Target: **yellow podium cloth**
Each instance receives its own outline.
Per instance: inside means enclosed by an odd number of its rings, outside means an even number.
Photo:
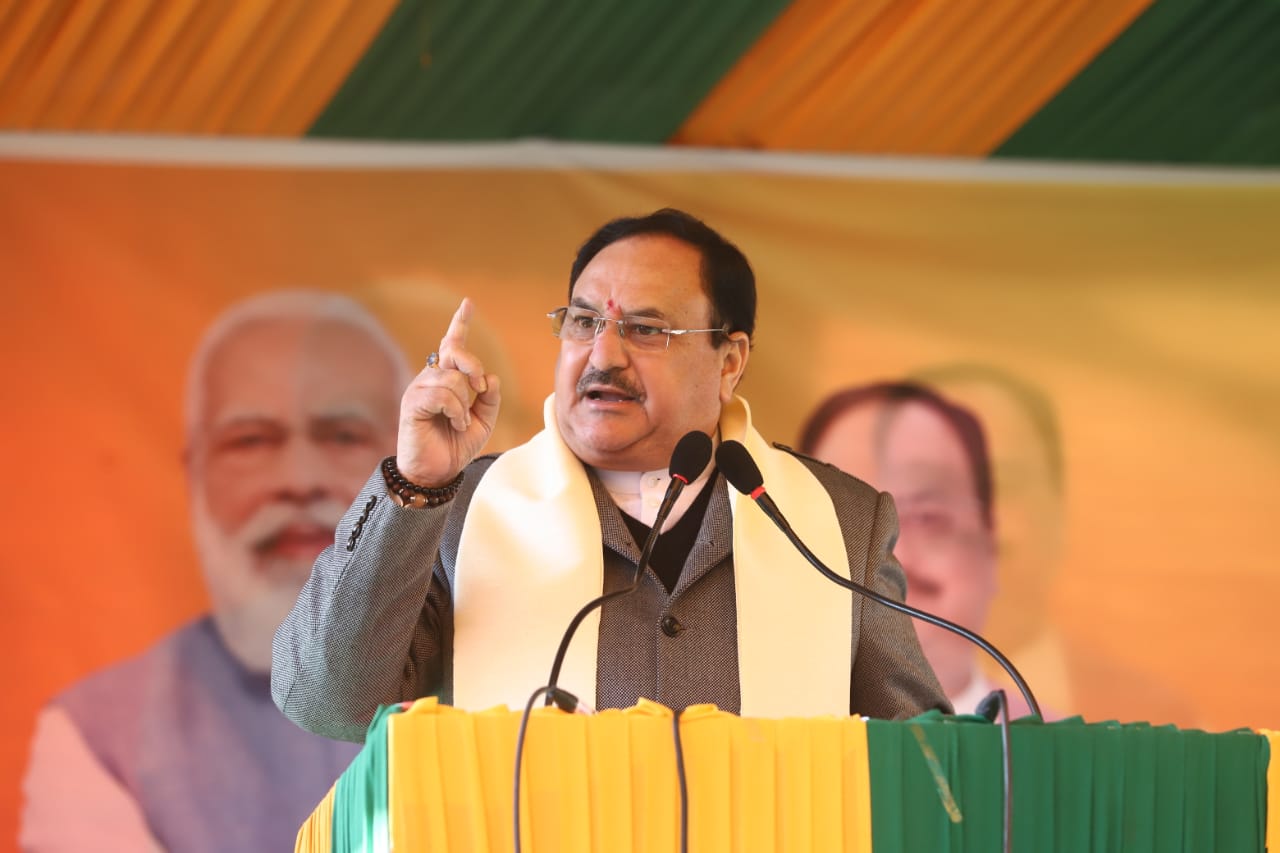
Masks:
[[[297,837],[295,851],[330,851],[332,844],[332,824],[336,787],[335,783],[301,828]]]
[[[870,853],[872,847],[870,786],[866,726],[860,718],[744,719],[709,706],[692,706],[680,716],[680,740],[687,780],[689,847],[705,853],[789,850],[816,850]],[[521,786],[522,849],[529,852],[667,853],[679,849],[680,811],[672,711],[644,700],[634,708],[583,716],[540,707],[532,713],[525,739]],[[388,846],[393,851],[513,851],[513,769],[520,714],[503,707],[472,714],[426,699],[386,719]],[[298,853],[329,853],[333,793],[298,833]]]

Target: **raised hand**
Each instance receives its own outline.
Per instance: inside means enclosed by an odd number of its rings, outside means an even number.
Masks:
[[[479,358],[466,347],[469,325],[474,309],[470,299],[463,299],[439,345],[437,363],[428,365],[415,377],[402,397],[397,444],[397,466],[404,477],[421,486],[436,487],[448,484],[479,453],[495,426],[500,404],[499,380],[495,374],[486,374]]]

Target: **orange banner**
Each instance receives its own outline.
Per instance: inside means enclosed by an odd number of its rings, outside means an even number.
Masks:
[[[975,415],[985,431],[993,467],[995,552],[977,589],[990,591],[980,629],[1016,661],[1049,710],[1212,728],[1275,725],[1280,709],[1271,604],[1280,598],[1280,573],[1271,550],[1280,462],[1279,280],[1280,187],[1211,181],[1053,173],[1012,181],[996,167],[959,179],[735,167],[588,168],[552,147],[521,165],[294,166],[0,160],[0,271],[11,306],[0,321],[6,346],[6,567],[0,578],[6,645],[0,679],[7,686],[0,764],[1,837],[15,837],[38,713],[91,673],[147,652],[211,606],[196,538],[184,410],[188,370],[202,335],[228,307],[269,290],[300,289],[349,296],[368,309],[415,369],[438,342],[461,295],[475,299],[477,346],[503,382],[503,412],[491,449],[510,447],[537,429],[557,350],[543,314],[566,301],[568,268],[577,244],[606,219],[674,205],[700,216],[742,247],[757,271],[761,299],[756,343],[743,388],[765,437],[795,446],[810,412],[833,391],[873,381],[916,377]]]

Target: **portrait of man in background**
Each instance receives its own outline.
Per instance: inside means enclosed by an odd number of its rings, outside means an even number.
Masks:
[[[1089,532],[1067,530],[1068,464],[1062,425],[1054,397],[1039,384],[1002,366],[969,361],[933,365],[912,371],[908,380],[923,384],[978,417],[988,439],[992,477],[1000,592],[989,613],[988,634],[1032,682],[1040,704],[1091,720],[1138,720],[1189,727],[1200,725],[1200,715],[1191,699],[1147,672],[1102,654],[1080,637],[1063,632],[1053,614],[1053,591],[1061,573],[1071,570],[1067,561],[1068,535],[1087,537]],[[1081,554],[1108,544],[1086,540],[1080,543]]]
[[[799,448],[892,494],[899,509],[901,533],[895,551],[908,578],[907,602],[975,631],[995,643],[1014,663],[1031,686],[1047,718],[1078,714],[1091,721],[1114,719],[1195,725],[1196,714],[1188,701],[1151,676],[1095,654],[1061,632],[1052,618],[1051,597],[1064,549],[1064,461],[1057,415],[1047,395],[1025,380],[989,365],[953,364],[916,371],[908,381],[875,383],[839,390],[817,405],[802,430]],[[976,647],[950,632],[917,622],[922,647],[958,712],[970,711],[994,685],[1006,688],[1012,714],[1026,713],[1026,706]]]
[[[186,389],[185,464],[192,531],[211,605],[210,612],[164,637],[140,654],[86,677],[56,696],[39,714],[25,778],[20,844],[25,851],[133,850],[204,851],[291,849],[297,829],[358,750],[356,746],[315,736],[295,726],[277,710],[268,691],[272,635],[309,575],[312,560],[332,541],[337,523],[377,461],[394,451],[400,393],[410,376],[399,348],[369,312],[346,296],[302,291],[272,291],[229,308],[208,327],[190,364]]]
[[[997,590],[997,558],[991,472],[986,438],[977,417],[923,386],[902,382],[870,384],[838,392],[819,405],[802,431],[801,450],[864,479],[895,497],[900,533],[894,551],[907,577],[907,603],[982,634]],[[980,649],[964,637],[932,625],[915,622],[923,650],[957,712],[970,714],[997,684],[982,673]],[[1017,692],[1009,690],[1010,715],[1022,716],[1030,710]]]

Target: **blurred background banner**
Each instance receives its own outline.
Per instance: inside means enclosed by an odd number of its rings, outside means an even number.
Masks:
[[[282,849],[349,751],[302,733],[274,710],[262,671],[270,628],[344,504],[392,441],[393,388],[435,348],[460,297],[476,299],[471,342],[503,381],[504,409],[490,449],[508,448],[537,430],[557,348],[543,314],[566,302],[568,268],[578,243],[606,219],[675,205],[705,219],[744,249],[760,278],[759,332],[743,389],[767,438],[805,448],[896,494],[910,600],[983,631],[1016,660],[1049,713],[1221,728],[1279,722],[1274,606],[1280,586],[1273,484],[1280,473],[1280,108],[1280,5],[1273,0],[866,0],[739,0],[676,0],[479,4],[456,0],[61,0],[0,4],[0,255],[5,413],[0,684],[0,849],[20,831],[29,850]],[[926,653],[961,711],[1001,677],[977,670],[970,651],[920,634]],[[906,379],[914,397],[887,407],[877,395]],[[871,386],[876,406],[828,410]]]
[[[557,349],[543,314],[566,302],[569,264],[579,243],[604,220],[672,205],[693,212],[741,246],[758,274],[761,317],[743,390],[765,437],[794,446],[813,407],[838,388],[878,380],[918,377],[973,412],[986,428],[994,469],[999,581],[985,633],[1018,663],[1044,703],[1060,713],[1205,727],[1274,726],[1280,718],[1274,603],[1280,600],[1275,484],[1280,478],[1280,179],[1223,172],[972,164],[922,166],[901,161],[524,143],[458,147],[100,140],[33,137],[0,150],[0,274],[8,307],[0,316],[7,361],[0,393],[8,423],[3,449],[5,541],[0,582],[4,633],[0,838],[13,838],[36,713],[76,680],[142,650],[209,607],[191,535],[189,492],[183,469],[183,385],[200,334],[229,305],[267,290],[303,288],[353,296],[388,329],[414,370],[436,345],[463,294],[476,300],[475,343],[503,382],[503,413],[490,450],[505,449],[537,431]]]

